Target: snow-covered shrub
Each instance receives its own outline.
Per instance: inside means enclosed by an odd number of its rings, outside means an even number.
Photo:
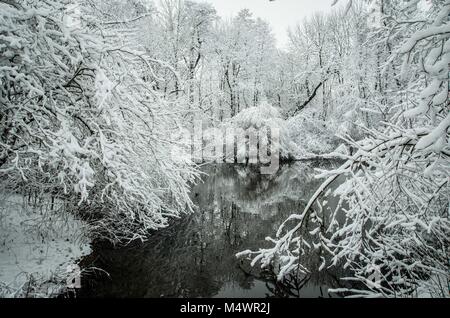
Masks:
[[[303,127],[299,127],[297,122],[283,119],[278,109],[270,104],[266,101],[262,101],[258,106],[246,108],[233,117],[224,122],[218,127],[207,129],[203,136],[206,145],[206,149],[209,149],[215,145],[217,135],[219,134],[224,137],[234,131],[236,136],[236,152],[238,158],[244,158],[249,148],[249,139],[244,139],[250,134],[254,134],[263,141],[267,143],[270,136],[268,132],[277,130],[279,135],[279,151],[281,159],[291,159],[309,152],[298,150],[305,145],[303,131],[308,138],[315,138],[311,135],[315,131],[305,131]],[[228,149],[233,149],[233,138],[228,139],[223,139]]]
[[[246,130],[250,128],[259,129],[272,125],[276,125],[278,127],[282,127],[283,121],[280,113],[278,109],[269,104],[267,101],[262,101],[258,106],[254,107],[250,107],[245,109],[240,112],[234,117],[232,119],[232,123],[237,127]]]
[[[264,100],[257,107],[250,107],[243,110],[230,120],[230,125],[235,128],[245,130],[243,131],[248,131],[252,129],[257,132],[260,132],[260,136],[267,136],[266,132],[271,129],[275,129],[279,131],[279,150],[281,158],[288,158],[292,156],[293,149],[295,149],[294,143],[289,139],[288,130],[286,130],[286,122],[282,117],[279,110]],[[238,149],[238,153],[244,153],[244,149]]]

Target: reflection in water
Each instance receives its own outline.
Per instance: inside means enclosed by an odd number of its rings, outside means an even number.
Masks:
[[[338,287],[338,278],[343,274],[335,272],[313,272],[307,275],[292,276],[278,283],[274,271],[250,267],[247,261],[236,259],[235,254],[246,249],[256,249],[266,244],[265,237],[273,234],[284,219],[291,213],[300,211],[306,205],[306,201],[318,186],[320,181],[313,178],[313,164],[298,163],[284,166],[273,176],[261,175],[257,167],[223,164],[204,167],[206,174],[204,182],[192,188],[192,198],[197,207],[197,212],[174,221],[172,226],[154,233],[146,243],[135,243],[126,247],[116,248],[103,244],[95,244],[93,253],[83,261],[84,268],[95,267],[100,268],[109,273],[110,277],[97,271],[83,277],[82,283],[83,287],[79,296],[86,297],[266,297],[330,297],[327,292],[328,287]],[[309,269],[319,268],[319,256],[308,255]]]

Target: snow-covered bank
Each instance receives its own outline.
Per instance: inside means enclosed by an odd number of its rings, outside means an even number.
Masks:
[[[66,289],[66,281],[69,275],[67,272],[68,266],[75,264],[77,259],[91,252],[86,226],[80,221],[75,219],[72,215],[55,204],[53,212],[48,205],[31,205],[20,195],[0,193],[0,297],[53,297]]]

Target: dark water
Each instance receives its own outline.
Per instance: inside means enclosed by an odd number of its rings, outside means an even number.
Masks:
[[[227,297],[335,297],[327,293],[328,287],[339,287],[338,278],[343,274],[336,271],[315,272],[320,263],[318,255],[309,255],[306,259],[312,274],[289,277],[284,282],[277,282],[275,274],[269,270],[262,271],[259,267],[251,268],[247,261],[237,260],[235,253],[248,249],[257,249],[266,245],[265,236],[273,236],[281,222],[294,212],[298,212],[304,208],[310,195],[317,189],[320,181],[313,178],[315,163],[297,163],[292,165],[284,165],[276,175],[269,176],[261,175],[258,169],[244,166],[222,164],[205,167],[204,171],[209,175],[203,181],[192,189],[192,199],[197,206],[196,213],[183,217],[168,228],[158,231],[145,244],[138,243],[125,247],[117,248],[97,243],[92,254],[82,261],[87,274],[82,277],[82,288],[78,296],[85,297]],[[101,271],[92,268],[99,268],[109,273],[109,277]]]

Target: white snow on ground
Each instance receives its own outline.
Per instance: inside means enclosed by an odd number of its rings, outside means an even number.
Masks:
[[[31,207],[22,196],[0,193],[0,297],[50,297],[56,295],[66,287],[67,271],[68,266],[75,263],[77,259],[91,252],[86,228],[82,222],[74,219],[68,212],[63,212],[61,208],[56,205],[53,213],[48,207]]]

